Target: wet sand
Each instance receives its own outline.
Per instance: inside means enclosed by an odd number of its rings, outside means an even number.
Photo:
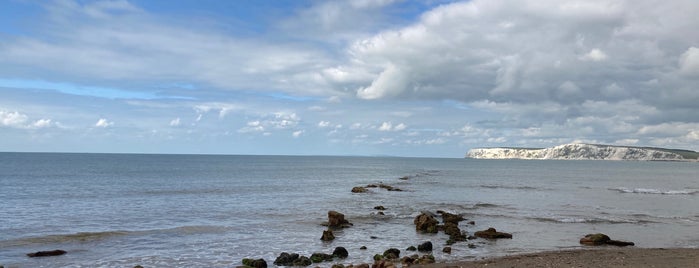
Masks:
[[[591,267],[663,267],[699,267],[699,248],[690,249],[684,248],[662,249],[624,248],[604,248],[602,249],[590,249],[546,252],[509,256],[473,261],[446,263],[439,263],[421,266],[431,268],[453,268],[460,267],[467,268],[486,267],[490,268],[533,267],[580,267],[584,268]]]

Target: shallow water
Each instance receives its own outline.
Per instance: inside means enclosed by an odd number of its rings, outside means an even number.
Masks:
[[[347,247],[350,257],[340,263],[370,262],[373,255],[391,247],[402,249],[428,240],[434,242],[436,260],[461,260],[523,252],[580,247],[578,240],[586,233],[603,232],[615,239],[633,241],[640,247],[699,247],[699,167],[698,163],[669,162],[545,161],[347,157],[231,156],[0,153],[0,263],[6,267],[129,267],[138,264],[148,267],[227,267],[239,265],[242,258],[265,258],[269,265],[282,252],[296,252],[307,256],[314,252],[331,253],[336,246]],[[480,239],[454,244],[452,254],[442,254],[441,249],[448,237],[443,234],[417,234],[412,219],[422,211],[442,210],[461,214],[477,223],[473,226],[462,222],[460,227],[470,233],[491,227],[514,234],[513,239],[491,241]],[[328,210],[341,211],[354,226],[334,233],[337,238],[330,243],[319,241]],[[369,193],[352,194],[350,188],[381,182],[400,188],[401,192],[371,189]],[[45,258],[27,258],[25,253],[53,249],[67,250],[67,255]],[[373,207],[379,205],[386,207],[385,216],[377,215]]]

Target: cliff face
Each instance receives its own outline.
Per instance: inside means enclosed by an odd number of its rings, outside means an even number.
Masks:
[[[667,161],[682,161],[686,159],[681,155],[676,153],[649,148],[629,147],[602,145],[582,144],[567,144],[549,148],[537,149],[511,148],[478,148],[472,149],[467,153],[466,157],[480,159],[557,159],[580,160],[635,160],[658,161],[662,160]]]

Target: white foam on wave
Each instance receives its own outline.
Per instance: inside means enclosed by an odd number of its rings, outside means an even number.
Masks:
[[[695,189],[675,190],[663,190],[648,188],[632,188],[634,189],[623,187],[616,188],[612,188],[609,190],[619,191],[617,192],[624,193],[647,194],[673,195],[691,195],[699,193],[699,190]]]

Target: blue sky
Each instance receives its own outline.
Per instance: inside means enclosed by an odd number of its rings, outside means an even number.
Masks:
[[[497,146],[543,147],[572,142],[699,149],[699,40],[696,1],[463,1],[340,0],[334,1],[41,1],[11,0],[0,3],[0,151],[99,152],[323,155],[374,155],[462,157],[469,148]]]

